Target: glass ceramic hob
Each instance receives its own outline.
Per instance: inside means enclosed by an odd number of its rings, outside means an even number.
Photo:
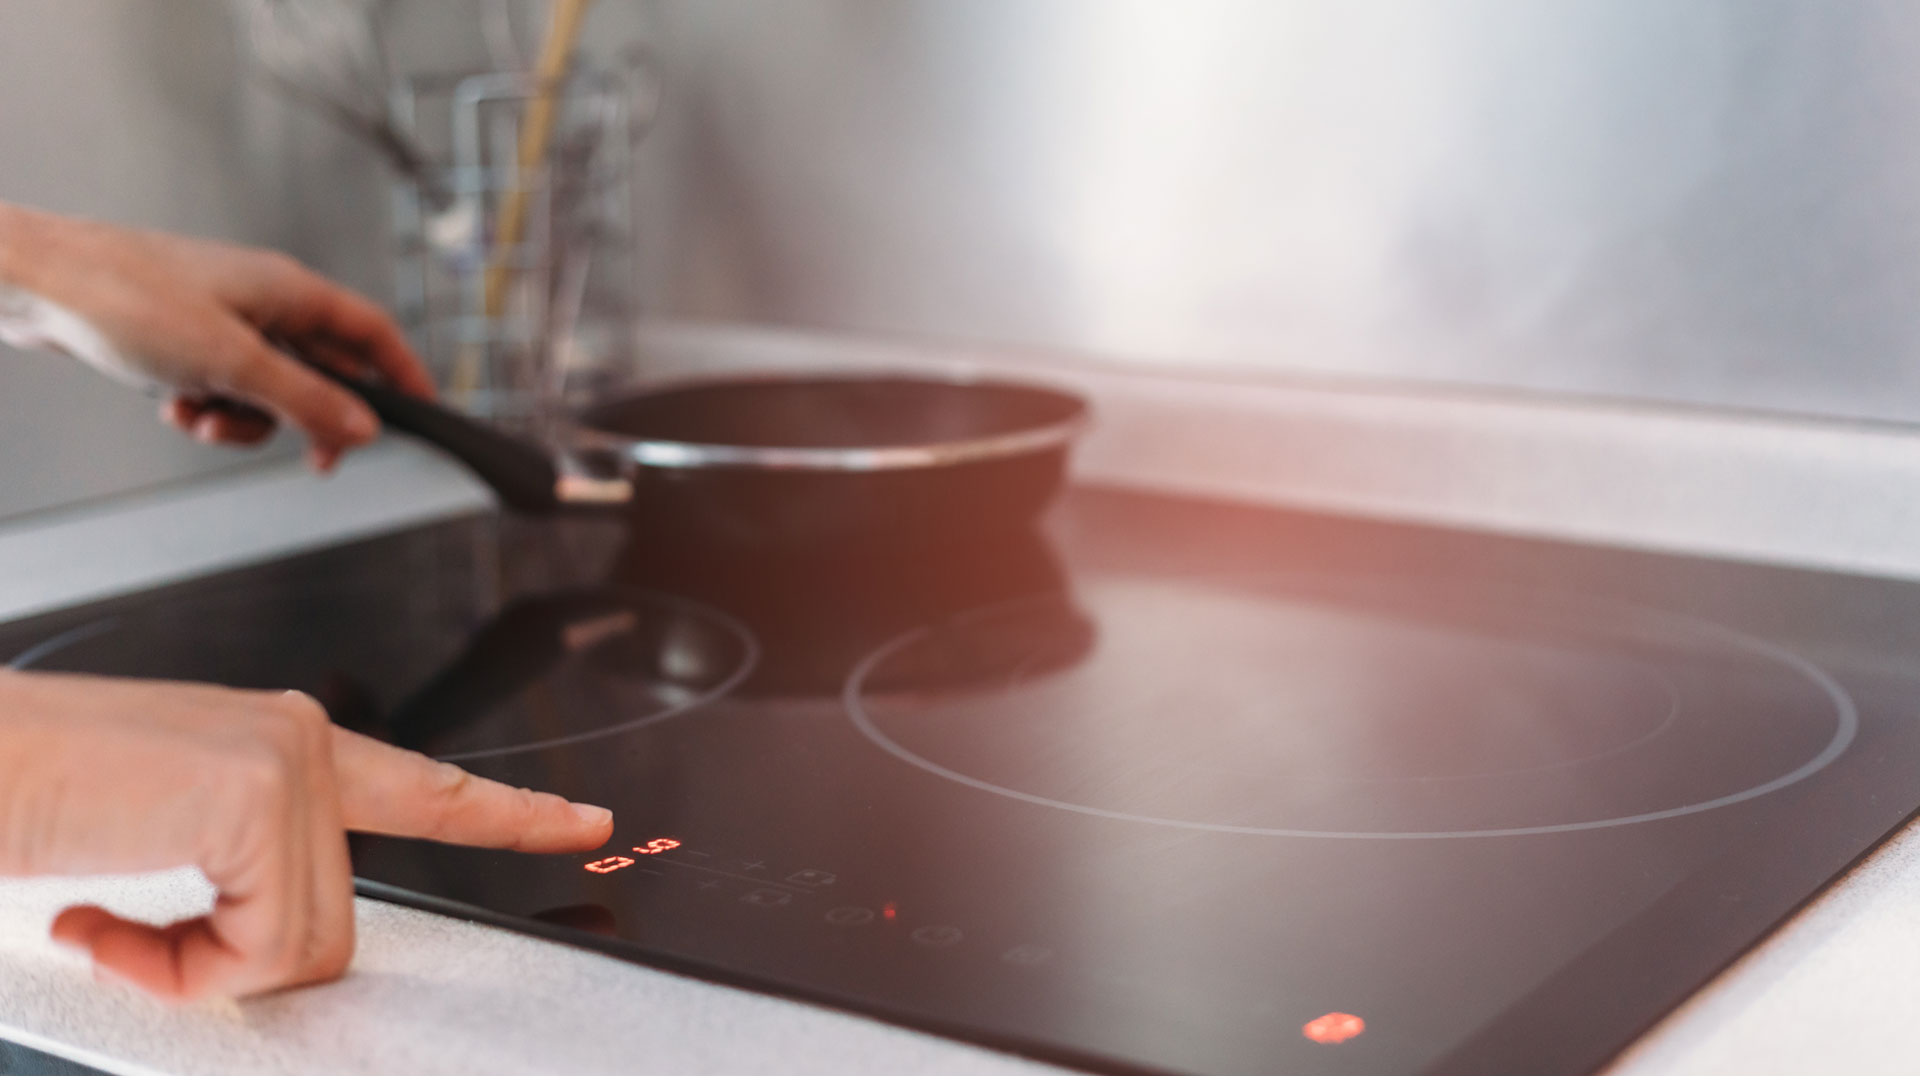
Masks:
[[[1100,490],[1072,490],[1036,533],[859,544],[812,550],[744,549],[599,521],[453,520],[0,627],[0,647],[16,666],[307,689],[342,723],[500,779],[612,807],[618,833],[604,851],[537,857],[364,836],[352,845],[361,891],[744,986],[822,1002],[1041,1058],[1096,1068],[1192,1071],[1578,1071],[1596,1068],[1920,807],[1920,587],[1888,581],[1536,542]]]

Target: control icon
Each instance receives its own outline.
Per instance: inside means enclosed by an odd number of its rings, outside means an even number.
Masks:
[[[787,876],[785,880],[797,886],[806,887],[824,887],[832,884],[838,879],[834,873],[812,869],[803,869]]]
[[[963,939],[963,932],[957,928],[949,926],[933,925],[916,928],[909,936],[917,943],[934,948],[947,948],[959,944]]]
[[[634,865],[635,860],[625,856],[612,856],[592,861],[585,864],[585,869],[595,874],[607,874],[619,869]]]
[[[782,890],[770,888],[760,888],[747,893],[740,898],[742,902],[764,907],[776,907],[783,906],[791,902],[792,894]]]
[[[1051,949],[1043,946],[1024,944],[1011,947],[1003,953],[1000,958],[1005,963],[1021,966],[1038,966],[1050,960],[1053,954]]]
[[[826,912],[825,919],[828,923],[840,926],[856,926],[865,925],[872,922],[876,916],[873,910],[861,907],[838,907]]]

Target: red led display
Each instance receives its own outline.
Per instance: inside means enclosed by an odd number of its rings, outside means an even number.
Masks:
[[[598,859],[585,864],[585,869],[591,873],[606,874],[635,865],[636,859],[625,854]],[[656,855],[682,847],[680,840],[662,837],[653,839],[631,849],[635,854],[643,856]]]
[[[1317,1043],[1332,1045],[1343,1043],[1361,1034],[1365,1029],[1365,1022],[1361,1017],[1346,1013],[1332,1012],[1305,1023],[1302,1030],[1305,1037]]]

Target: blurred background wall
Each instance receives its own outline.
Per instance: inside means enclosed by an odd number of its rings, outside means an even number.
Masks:
[[[155,4],[129,0],[12,0],[0,9],[0,198],[96,218],[308,250],[347,276],[367,279],[366,260],[354,258],[352,237],[377,237],[378,224],[336,210],[329,191],[365,188],[374,175],[357,154],[308,137],[269,101],[239,85],[235,43],[224,4],[202,2]],[[239,454],[201,448],[155,425],[155,404],[65,360],[0,348],[0,515],[94,498],[241,463]]]
[[[1119,362],[1617,397],[1903,421],[1920,417],[1920,6],[1883,0],[1038,0],[599,0],[585,42],[603,52],[645,35],[660,55],[666,86],[657,127],[638,151],[642,268],[632,286],[649,315],[1056,349]],[[227,0],[9,0],[0,7],[0,199],[284,248],[376,296],[386,296],[386,177],[369,153],[250,80]],[[151,404],[62,361],[0,351],[0,515],[85,499],[254,460],[194,446],[151,423]],[[393,0],[394,56],[407,71],[448,70],[485,63],[477,16],[489,0]],[[502,0],[538,28],[541,0]]]
[[[1920,416],[1920,4],[1802,0],[809,0],[667,0],[668,102],[647,153],[657,169],[649,289],[657,310],[706,317],[1042,346],[1131,361],[1401,379],[1905,420]]]
[[[380,175],[365,154],[244,80],[229,7],[219,0],[8,0],[0,9],[0,198],[62,212],[288,249],[363,288],[384,289]],[[259,456],[200,447],[155,423],[157,404],[62,358],[0,348],[0,515],[78,502],[256,461]]]

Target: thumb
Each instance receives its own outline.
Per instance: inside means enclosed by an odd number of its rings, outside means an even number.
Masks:
[[[229,952],[213,932],[210,921],[202,917],[166,926],[156,926],[125,919],[97,906],[86,905],[62,910],[50,927],[53,940],[88,954],[98,975],[102,973],[168,1002],[193,1000],[214,988],[206,977]]]
[[[243,347],[236,349],[237,359],[226,365],[220,389],[271,410],[306,434],[313,446],[316,460],[329,463],[343,451],[371,442],[379,432],[379,422],[370,408],[358,396],[249,332]]]

